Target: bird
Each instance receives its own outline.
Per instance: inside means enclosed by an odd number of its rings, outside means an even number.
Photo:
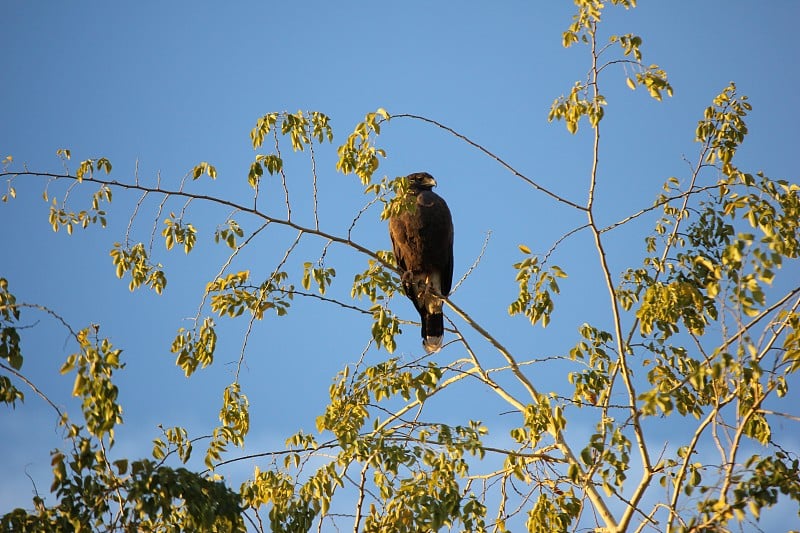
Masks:
[[[420,315],[422,343],[427,353],[437,352],[441,347],[444,335],[443,298],[448,296],[452,287],[454,231],[450,209],[444,199],[431,190],[437,183],[433,176],[426,172],[417,172],[406,176],[409,186],[407,194],[415,198],[408,198],[414,207],[389,218],[389,232],[395,258],[400,271],[402,288]]]

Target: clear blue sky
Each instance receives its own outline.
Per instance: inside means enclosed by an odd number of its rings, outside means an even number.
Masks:
[[[219,178],[205,193],[247,199],[246,174],[253,156],[248,134],[258,117],[269,111],[321,110],[332,118],[334,146],[318,152],[322,229],[341,234],[364,201],[355,177],[335,173],[335,148],[366,113],[384,106],[391,114],[414,113],[440,121],[488,148],[538,183],[583,204],[590,161],[586,126],[577,137],[545,119],[551,102],[585,77],[589,59],[585,47],[561,48],[561,36],[573,12],[572,2],[321,2],[27,2],[11,0],[0,6],[0,105],[0,153],[33,170],[60,170],[55,149],[71,148],[75,160],[103,156],[113,161],[115,179],[155,182],[174,185],[200,160],[215,164]],[[650,204],[668,176],[687,177],[686,159],[695,157],[694,128],[704,109],[731,79],[751,100],[750,135],[738,155],[740,167],[796,181],[798,133],[796,26],[800,7],[795,1],[644,2],[632,12],[609,8],[602,34],[642,34],[644,63],[657,63],[668,72],[676,96],[661,103],[626,88],[622,72],[609,72],[602,90],[608,99],[598,197],[600,220],[609,223]],[[17,200],[0,207],[0,272],[20,301],[50,306],[78,328],[94,322],[123,351],[128,367],[118,376],[125,418],[115,453],[144,456],[158,433],[156,425],[183,425],[196,437],[214,428],[224,386],[230,382],[247,321],[219,319],[221,339],[216,365],[186,381],[168,350],[176,329],[197,312],[203,287],[218,271],[226,256],[209,235],[228,212],[192,205],[186,218],[204,232],[190,257],[155,246],[170,281],[165,295],[127,291],[127,281],[116,280],[107,250],[124,236],[136,197],[117,192],[110,210],[110,228],[54,234],[49,228],[41,180],[17,180]],[[560,354],[577,339],[576,325],[589,321],[604,327],[606,296],[595,268],[596,257],[587,234],[567,240],[552,259],[569,273],[552,327],[532,329],[523,318],[509,320],[505,308],[517,297],[511,264],[519,258],[519,242],[542,254],[562,235],[585,220],[531,189],[488,158],[441,131],[416,121],[398,120],[387,125],[379,143],[389,152],[379,172],[391,177],[423,170],[433,173],[453,212],[456,229],[456,278],[462,277],[477,256],[488,231],[493,233],[481,265],[452,298],[524,360]],[[254,326],[241,381],[251,403],[252,428],[247,453],[282,447],[285,437],[301,428],[313,432],[315,417],[323,411],[330,379],[347,364],[356,362],[369,337],[369,320],[302,300],[287,318],[270,317]],[[25,404],[0,411],[2,471],[0,513],[30,504],[32,476],[42,494],[50,484],[48,451],[63,444],[51,409],[28,391]],[[45,316],[30,314],[23,371],[76,418],[80,409],[68,396],[73,382],[56,371],[72,347],[65,331]],[[295,234],[269,228],[235,266],[263,279],[276,266]],[[482,390],[468,397],[449,397],[432,416],[462,423],[471,418],[495,421],[504,407]],[[648,226],[644,223],[608,237],[616,271],[636,263]],[[287,159],[299,221],[312,226],[306,195],[309,171],[303,156]],[[334,246],[326,262],[339,270],[335,294],[348,295],[351,276],[365,267],[365,259]],[[355,229],[354,238],[369,247],[389,249],[386,228],[374,212]],[[132,226],[131,239],[149,242],[155,210],[152,200]],[[563,366],[539,364],[532,373],[543,389],[556,382],[566,386]],[[417,330],[406,326],[396,354],[409,360],[421,354]],[[291,258],[290,267],[318,258],[324,243],[308,238]],[[273,186],[260,200],[282,216],[282,192]],[[238,482],[253,466],[250,462],[222,472]],[[409,302],[397,298],[392,307],[405,318],[415,319]],[[488,361],[501,362],[488,346],[480,347]],[[365,360],[375,363],[387,354],[372,350]],[[444,351],[435,357],[442,364],[454,355]],[[65,191],[60,186],[50,192],[61,199]]]

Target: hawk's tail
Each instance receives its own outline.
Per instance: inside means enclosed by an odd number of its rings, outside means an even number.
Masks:
[[[437,351],[441,348],[444,332],[443,314],[439,311],[434,313],[426,314],[421,317],[421,333],[423,341],[423,345],[427,353],[432,353]]]

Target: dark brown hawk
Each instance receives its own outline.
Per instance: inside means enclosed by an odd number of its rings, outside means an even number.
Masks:
[[[451,214],[446,202],[431,190],[437,183],[430,174],[422,172],[408,175],[409,194],[416,198],[416,209],[389,218],[389,231],[397,264],[402,273],[402,285],[405,293],[420,314],[423,345],[428,353],[438,351],[442,344],[444,329],[441,298],[449,295],[452,283],[453,267],[453,243],[454,233]]]

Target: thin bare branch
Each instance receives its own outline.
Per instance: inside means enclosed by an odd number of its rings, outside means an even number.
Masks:
[[[311,166],[312,178],[313,208],[313,214],[315,226],[315,230],[319,230],[318,202],[317,173],[315,153],[314,148],[314,143],[310,141],[308,145],[309,149]]]
[[[585,224],[571,230],[562,236],[557,240],[555,242],[543,257],[542,264],[546,264],[552,254],[562,242],[571,236],[584,229],[585,229],[591,226],[589,224]]]
[[[432,124],[450,133],[488,156],[496,161],[507,170],[530,185],[535,189],[560,202],[582,211],[586,211],[586,208],[559,195],[540,185],[531,179],[524,175],[498,156],[481,145],[473,141],[464,135],[445,125],[435,120],[415,114],[397,114],[391,116],[391,119],[404,118],[409,118]]]
[[[761,414],[763,414],[781,417],[797,422],[800,422],[800,416],[791,415],[787,413],[779,412],[774,411],[766,409],[760,409],[758,412]]]
[[[236,256],[262,231],[271,223],[267,221],[254,231],[240,244],[239,243],[229,256],[216,275],[215,279],[220,278],[226,271]],[[194,320],[195,325],[198,323],[208,295],[208,290],[205,290],[202,297],[196,314]]]
[[[679,194],[663,198],[649,207],[642,209],[622,219],[599,230],[600,233],[605,233],[613,230],[641,216],[666,205],[673,201],[683,199],[685,200],[689,197],[700,193],[719,188],[718,184],[708,186],[691,188]]]
[[[63,412],[48,396],[23,374],[1,360],[0,361],[0,368],[13,375],[27,386],[37,395],[43,400],[56,412],[59,420],[65,420],[65,415]]]
[[[287,213],[287,220],[291,222],[291,206],[286,176],[283,166],[280,166],[279,173],[281,177],[281,183],[283,188]],[[282,158],[280,150],[280,144],[277,129],[273,129],[272,133],[274,138],[275,153],[279,159]]]
[[[480,251],[476,259],[468,269],[451,290],[450,295],[454,294],[462,283],[464,282],[479,264],[487,248],[489,240],[491,236],[492,231],[487,231],[487,233]]]
[[[253,325],[256,319],[256,313],[254,312],[249,319],[247,328],[245,332],[239,357],[235,373],[234,381],[238,383],[241,367],[244,360],[246,349]],[[265,282],[265,284],[269,284],[273,282],[277,274],[284,265],[293,251],[299,243],[304,233],[301,229],[298,233],[295,239],[286,251],[283,257],[276,267]],[[267,295],[260,294],[261,298]],[[260,299],[257,304],[258,305],[262,304],[261,303]]]

